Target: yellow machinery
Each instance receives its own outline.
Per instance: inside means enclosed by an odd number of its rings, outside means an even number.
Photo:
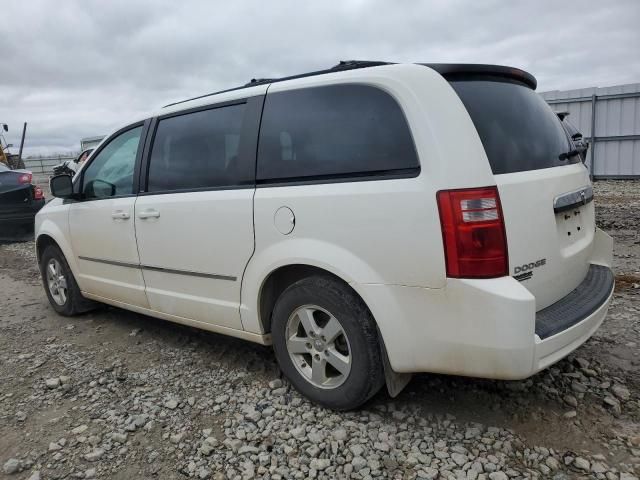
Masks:
[[[5,164],[6,166],[10,166],[9,165],[8,159],[1,144],[0,145],[0,163]]]
[[[9,145],[5,140],[3,133],[8,131],[8,127],[6,124],[0,123],[0,162],[12,169],[20,168],[24,168],[24,163],[22,160],[22,153],[27,125],[25,121],[23,129],[20,147],[20,151],[18,155],[9,155],[8,150]]]

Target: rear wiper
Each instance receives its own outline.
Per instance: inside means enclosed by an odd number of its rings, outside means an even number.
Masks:
[[[563,161],[580,154],[580,152],[576,149],[572,149],[572,150],[560,154],[559,156],[559,160]]]

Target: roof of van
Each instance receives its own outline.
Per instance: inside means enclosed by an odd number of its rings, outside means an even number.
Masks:
[[[474,75],[490,75],[496,77],[509,78],[523,83],[535,90],[537,86],[537,81],[533,75],[521,69],[506,66],[483,64],[439,63],[417,63],[433,69],[449,80],[459,79]],[[241,86],[206,94],[165,105],[164,108],[219,94],[261,85],[307,77],[349,70],[373,67],[385,65],[393,65],[395,62],[347,60],[349,61],[341,61],[336,65],[328,69],[309,72],[285,77],[273,78],[255,78]]]

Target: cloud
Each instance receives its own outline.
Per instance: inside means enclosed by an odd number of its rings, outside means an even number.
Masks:
[[[0,77],[0,121],[11,125],[7,141],[18,144],[22,121],[29,121],[26,153],[48,153],[78,149],[81,137],[104,134],[171,101],[243,84],[252,78],[280,76],[328,67],[343,59],[375,59],[404,62],[462,62],[507,64],[525,69],[538,77],[539,91],[640,82],[639,32],[640,2],[632,0],[614,2],[584,1],[428,1],[406,0],[401,2],[360,0],[311,2],[276,0],[270,2],[226,1],[88,1],[4,0],[0,39],[3,67]]]

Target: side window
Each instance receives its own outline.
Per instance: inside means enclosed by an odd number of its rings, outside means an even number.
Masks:
[[[353,176],[382,174],[399,170],[416,169],[419,164],[413,141],[408,125],[399,105],[389,94],[377,88],[363,85],[337,85],[310,88],[267,94],[261,125],[257,172],[257,180],[297,179],[307,177]]]
[[[247,172],[247,165],[238,158],[242,127],[246,104],[236,104],[167,118],[159,121],[156,132],[149,165],[147,191],[153,192],[241,185],[246,182],[248,177],[253,178],[253,172]]]
[[[82,190],[86,199],[97,198],[103,198],[115,196],[128,195],[133,193],[133,185],[134,167],[143,126],[140,126],[129,130],[119,135],[109,142],[96,156],[84,172]]]

